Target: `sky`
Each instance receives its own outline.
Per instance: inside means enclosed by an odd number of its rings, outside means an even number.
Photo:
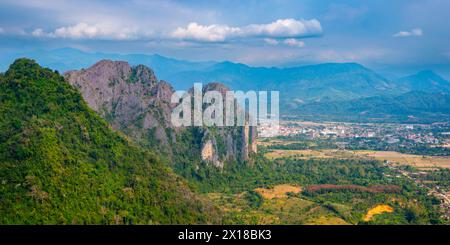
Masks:
[[[80,0],[76,1],[52,0],[31,1],[27,0],[0,0],[0,54],[26,52],[36,50],[48,50],[69,47],[91,52],[158,54],[174,58],[189,60],[233,61],[255,66],[290,66],[331,62],[356,62],[394,76],[426,69],[432,69],[450,78],[450,0],[352,0],[344,1],[296,0],[196,1],[192,0],[176,1],[165,1],[161,0],[105,1]]]

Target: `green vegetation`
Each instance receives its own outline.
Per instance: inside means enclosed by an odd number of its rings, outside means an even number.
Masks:
[[[326,158],[322,159],[299,159],[292,156],[270,160],[263,156],[266,151],[273,149],[328,149],[335,144],[328,141],[303,141],[264,148],[248,162],[226,161],[223,170],[199,160],[200,148],[203,133],[200,128],[193,127],[177,135],[173,156],[168,156],[166,152],[159,152],[158,143],[150,143],[158,132],[149,130],[147,139],[136,143],[159,153],[158,156],[137,146],[122,134],[113,131],[107,122],[90,110],[76,89],[69,85],[58,73],[42,68],[33,61],[19,58],[5,74],[0,74],[0,224],[190,224],[203,223],[255,224],[443,224],[436,207],[439,202],[407,178],[395,177],[397,173],[379,161],[359,158],[349,159]],[[322,184],[326,185],[351,186],[353,188],[331,188],[314,191],[291,192],[280,198],[265,199],[254,188],[270,188],[279,184],[292,184],[307,190],[311,186]],[[440,170],[428,175],[426,180],[448,186],[449,170]],[[371,220],[363,221],[368,210],[379,204],[388,205],[393,208],[392,212],[377,214]],[[378,185],[397,187],[397,191],[382,191],[370,192],[365,190]],[[222,153],[227,144],[219,136],[217,146]],[[209,134],[220,135],[217,129],[209,128]],[[175,172],[164,165],[162,161],[170,163]],[[170,129],[166,129],[167,136],[174,134]],[[194,189],[202,195],[194,194],[190,188]],[[174,172],[185,178],[179,178]]]
[[[450,100],[450,95],[447,93],[429,93],[416,91],[412,91],[398,96],[377,96],[357,99],[344,101],[320,102],[316,102],[297,107],[296,114],[300,118],[307,120],[341,121],[348,122],[384,122],[407,123],[422,123],[447,122],[450,118],[449,110]]]
[[[111,130],[106,122],[89,109],[79,93],[58,74],[48,69],[42,68],[32,60],[20,59],[14,62],[6,73],[0,76],[0,224],[132,224],[215,223],[220,222],[215,208],[199,198],[188,189],[185,183],[159,161],[153,153],[141,149],[131,143],[123,136]]]
[[[237,163],[229,163],[221,170],[209,165],[200,165],[197,169],[187,168],[179,173],[187,179],[201,192],[210,197],[214,193],[212,200],[225,211],[224,222],[235,224],[383,224],[438,224],[446,222],[440,218],[436,200],[427,195],[426,191],[418,187],[410,180],[403,178],[391,178],[385,176],[396,175],[379,161],[360,159],[298,159],[287,157],[281,159],[269,160],[259,155],[253,164]],[[298,194],[290,194],[285,198],[266,200],[253,190],[257,188],[271,188],[276,185],[285,183],[294,184],[303,187],[304,191]],[[348,185],[357,186],[364,190],[372,186],[386,186],[385,190],[381,189],[376,192],[360,191],[354,188],[347,189],[325,190],[314,192],[305,191],[306,187],[322,184],[344,186]],[[370,221],[362,220],[369,209],[379,204],[385,204],[394,208],[394,212],[377,215]],[[445,178],[445,176],[439,176],[435,178]]]
[[[192,168],[186,168],[183,172],[179,171],[181,175],[196,185],[201,192],[217,192],[236,193],[253,189],[259,187],[268,187],[278,184],[287,183],[303,185],[320,184],[349,184],[366,185],[387,184],[387,180],[383,178],[382,171],[389,171],[382,166],[380,162],[367,160],[356,159],[350,160],[328,159],[312,160],[286,159],[271,161],[261,156],[257,156],[253,164],[230,162],[221,170],[206,164],[202,165],[196,170]]]

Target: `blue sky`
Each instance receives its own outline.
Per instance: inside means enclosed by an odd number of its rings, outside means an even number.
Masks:
[[[0,53],[20,53],[41,49],[52,49],[71,47],[93,52],[133,53],[158,54],[181,59],[194,60],[228,60],[252,65],[275,66],[287,66],[328,62],[357,62],[388,73],[405,73],[426,69],[432,69],[450,76],[450,14],[450,0],[425,0],[321,1],[317,0],[295,1],[280,0],[264,1],[196,1],[192,0],[178,1],[146,1],[142,0],[128,1],[58,1],[0,0]]]

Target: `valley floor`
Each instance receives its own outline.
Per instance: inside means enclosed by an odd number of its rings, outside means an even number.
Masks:
[[[262,198],[261,204],[258,208],[241,215],[244,220],[258,220],[257,223],[332,224],[359,224],[363,223],[384,224],[390,224],[403,223],[401,216],[407,214],[412,210],[423,210],[419,212],[434,212],[442,222],[447,223],[450,217],[450,181],[449,177],[450,157],[446,156],[434,156],[407,154],[391,151],[328,149],[324,148],[298,149],[299,145],[303,148],[305,142],[301,140],[275,138],[258,142],[265,157],[270,160],[282,164],[287,162],[304,161],[328,161],[321,166],[326,168],[328,164],[334,164],[334,161],[375,161],[380,162],[383,181],[394,184],[400,191],[391,193],[375,188],[373,193],[376,197],[362,193],[367,191],[371,192],[370,187],[354,185],[330,185],[331,183],[324,183],[320,185],[299,186],[286,183],[273,186],[267,189],[259,188],[252,190]],[[243,193],[233,196],[221,196],[214,199],[226,207],[226,211],[237,213],[249,208],[242,199]],[[406,189],[405,182],[409,183],[426,198],[432,198],[434,203],[429,210],[420,205],[418,199],[411,199]],[[317,192],[308,194],[308,188]]]

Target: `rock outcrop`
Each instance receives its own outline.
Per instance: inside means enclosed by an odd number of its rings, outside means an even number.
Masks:
[[[170,120],[171,111],[173,107],[170,104],[170,97],[173,92],[172,87],[167,83],[163,81],[158,81],[153,71],[147,67],[140,65],[132,68],[127,62],[103,60],[89,68],[78,71],[68,71],[65,75],[66,80],[73,85],[78,88],[90,107],[98,113],[110,123],[114,129],[119,130],[130,136],[138,142],[149,147],[156,147],[160,151],[167,154],[172,154],[170,148],[164,147],[174,140],[167,132],[171,129]]]
[[[175,164],[201,160],[211,163],[217,167],[222,168],[225,162],[230,160],[247,161],[251,153],[256,151],[256,127],[173,127],[171,123],[171,113],[176,104],[171,104],[170,100],[174,90],[170,84],[164,81],[158,81],[153,71],[148,67],[141,65],[132,68],[127,62],[103,60],[89,68],[65,73],[66,80],[79,89],[89,106],[109,122],[113,128],[123,132],[138,143],[144,146],[160,152],[162,156],[170,162]],[[220,83],[210,83],[203,88],[203,92],[214,90],[223,93],[229,90]]]
[[[218,146],[223,146],[223,149],[217,152],[224,153],[222,157],[220,158],[219,162],[213,161],[218,166],[223,165],[220,161],[227,160],[231,160],[235,158],[242,160],[248,160],[251,154],[257,152],[256,147],[256,140],[257,132],[256,127],[252,126],[247,125],[240,127],[229,127],[225,126],[221,127],[214,127],[215,136],[215,140],[213,145]],[[209,91],[219,91],[222,95],[223,100],[223,105],[225,105],[226,94],[229,90],[226,86],[220,83],[207,83],[203,88],[203,94]],[[235,104],[235,111],[240,110],[239,106]],[[224,107],[224,119],[226,115],[226,110]],[[210,130],[207,130],[207,135],[211,134]],[[188,91],[192,94],[192,89]]]

